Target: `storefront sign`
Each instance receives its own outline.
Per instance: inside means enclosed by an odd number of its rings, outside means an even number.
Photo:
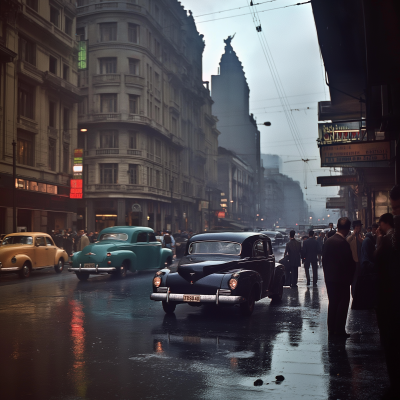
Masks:
[[[326,208],[329,209],[344,209],[346,204],[346,202],[344,198],[343,198],[337,197],[339,198],[327,198],[326,204]]]
[[[78,70],[83,70],[87,69],[88,65],[87,61],[87,57],[88,51],[87,52],[88,42],[86,41],[79,41],[78,44]]]
[[[320,146],[336,143],[348,143],[362,140],[365,132],[360,126],[360,122],[348,122],[346,123],[322,123],[318,124],[319,140]]]
[[[388,141],[375,141],[373,142],[364,142],[348,144],[324,146],[320,148],[321,162],[321,167],[331,167],[335,166],[352,167],[385,167],[389,166],[391,150],[391,143]]]
[[[81,199],[83,196],[83,149],[75,149],[74,151],[73,174],[73,178],[70,182],[70,198],[77,199]]]
[[[355,175],[340,175],[336,176],[329,176],[317,177],[317,184],[319,184],[323,187],[328,186],[347,186],[354,185],[358,183],[358,177]]]
[[[82,179],[71,179],[70,184],[70,198],[79,199],[81,199],[83,194],[82,181]]]

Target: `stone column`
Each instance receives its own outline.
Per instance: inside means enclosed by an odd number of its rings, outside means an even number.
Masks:
[[[126,212],[125,207],[125,199],[118,199],[117,202],[117,225],[120,226],[124,226],[126,225],[125,216]]]
[[[160,228],[161,232],[163,229],[166,229],[165,220],[165,204],[163,203],[161,203],[160,208],[161,219],[160,224],[161,224]]]

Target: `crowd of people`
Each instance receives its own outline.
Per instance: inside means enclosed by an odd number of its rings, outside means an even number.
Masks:
[[[358,220],[351,222],[346,216],[338,220],[336,230],[331,223],[330,228],[326,235],[323,231],[316,239],[312,230],[307,237],[302,237],[301,241],[297,240],[295,231],[290,231],[290,240],[286,245],[284,262],[286,262],[291,287],[297,288],[298,269],[303,261],[308,286],[311,282],[309,270],[312,265],[313,277],[313,285],[317,286],[318,276],[318,264],[322,264],[329,303],[327,324],[329,337],[335,339],[347,339],[351,335],[345,330],[350,301],[352,297],[352,309],[359,310],[371,309],[376,311],[378,327],[386,361],[391,387],[383,398],[388,399],[400,399],[400,348],[398,341],[400,322],[400,297],[397,293],[397,285],[400,281],[400,186],[396,185],[390,192],[390,200],[392,212],[381,215],[378,222],[367,228],[365,234],[362,233],[362,223]]]

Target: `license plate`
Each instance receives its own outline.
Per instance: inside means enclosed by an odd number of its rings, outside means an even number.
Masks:
[[[95,268],[95,263],[84,263],[84,268]]]
[[[200,302],[200,295],[184,295],[183,297],[183,301],[188,302]]]

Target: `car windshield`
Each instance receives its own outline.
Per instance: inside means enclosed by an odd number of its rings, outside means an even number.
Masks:
[[[121,240],[125,241],[128,240],[128,235],[125,233],[105,233],[101,235],[99,240],[101,241],[106,240]]]
[[[7,236],[9,237],[5,237],[2,243],[2,245],[17,244],[26,244],[31,245],[33,244],[33,240],[32,236]]]
[[[191,243],[189,250],[189,254],[223,254],[236,255],[240,255],[241,249],[241,244],[233,242],[217,241],[202,241],[200,242],[195,242]]]

